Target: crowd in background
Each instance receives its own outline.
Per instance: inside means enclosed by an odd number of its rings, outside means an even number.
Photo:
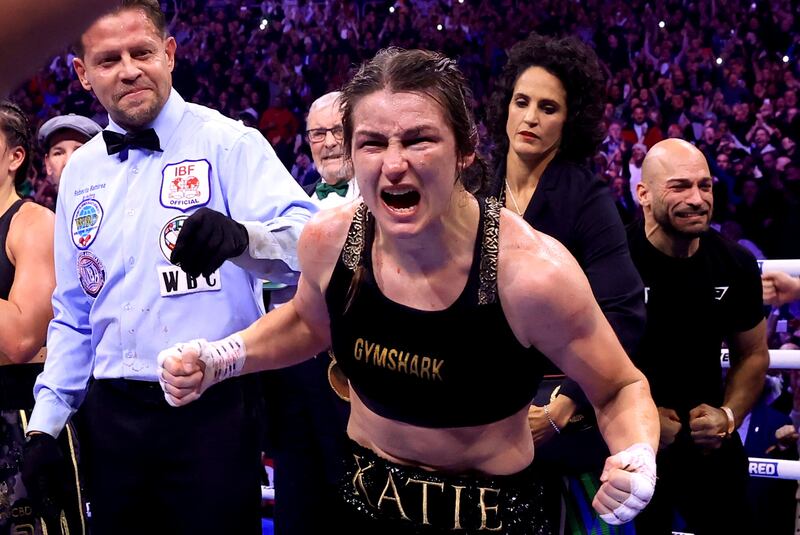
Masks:
[[[592,161],[593,170],[607,182],[624,222],[637,218],[635,184],[641,179],[641,162],[651,146],[665,137],[681,137],[694,143],[706,154],[715,182],[715,224],[726,235],[748,247],[758,258],[800,258],[800,114],[799,5],[788,0],[655,0],[540,0],[472,0],[322,1],[170,0],[162,3],[178,46],[173,85],[187,100],[209,106],[259,129],[273,146],[285,166],[302,185],[316,177],[304,133],[305,113],[314,99],[343,85],[353,66],[385,46],[434,49],[456,58],[472,84],[475,111],[480,121],[510,45],[534,31],[547,35],[574,34],[596,49],[606,73],[605,115],[607,134]],[[66,49],[12,95],[37,126],[54,115],[78,113],[105,125],[108,119],[95,98],[81,87],[72,69],[71,52]],[[38,153],[23,194],[53,208],[58,186],[45,172]],[[788,308],[777,315],[786,322],[776,324],[772,347],[800,343],[800,325]],[[482,152],[489,154],[488,136],[483,135]]]

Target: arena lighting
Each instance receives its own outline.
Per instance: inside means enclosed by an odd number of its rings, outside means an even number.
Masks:
[[[661,20],[658,24],[659,28],[661,28],[663,29],[666,25],[665,21]]]
[[[784,63],[788,63],[790,58],[789,59],[788,55],[784,55],[782,58],[782,60]]]
[[[267,27],[268,23],[268,21],[265,17],[261,22],[259,27],[260,27],[261,30],[263,30]]]
[[[717,65],[721,65],[723,62],[722,58],[721,57],[717,57],[715,61]]]
[[[460,4],[463,4],[464,2],[464,0],[458,0],[459,5]]]
[[[395,10],[394,6],[390,6],[389,8],[389,12],[394,14]]]
[[[436,28],[438,31],[442,31],[443,29],[443,28],[442,24],[437,24]]]

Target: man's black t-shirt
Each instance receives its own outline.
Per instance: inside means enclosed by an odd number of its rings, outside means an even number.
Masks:
[[[634,361],[649,380],[655,405],[674,409],[684,422],[691,409],[702,403],[718,407],[724,402],[720,360],[721,343],[726,336],[753,328],[764,318],[759,267],[750,252],[710,230],[701,236],[699,249],[689,258],[670,257],[657,250],[645,237],[643,221],[628,227],[628,238],[633,260],[644,282],[647,313],[647,327],[641,349]]]

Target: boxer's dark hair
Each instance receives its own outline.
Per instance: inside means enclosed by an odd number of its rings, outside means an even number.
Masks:
[[[30,123],[27,116],[19,106],[8,100],[2,100],[0,103],[0,132],[2,132],[5,138],[6,150],[17,148],[22,148],[25,154],[23,161],[15,173],[14,185],[18,190],[26,180],[30,165],[33,135]]]
[[[116,6],[107,14],[116,14],[122,11],[140,9],[153,24],[161,37],[164,38],[168,35],[166,18],[161,8],[158,0],[119,0]],[[83,45],[83,35],[79,40],[73,44],[74,54],[80,58],[84,58],[85,49]]]
[[[352,157],[352,138],[354,130],[354,109],[362,98],[372,93],[385,89],[394,92],[409,92],[425,94],[441,106],[446,120],[454,136],[460,171],[457,177],[468,191],[475,192],[482,190],[488,178],[487,166],[484,161],[476,152],[478,141],[477,127],[470,108],[471,92],[464,76],[455,61],[439,53],[425,50],[407,50],[397,47],[390,47],[379,51],[374,58],[363,63],[356,73],[344,87],[340,98],[344,136],[343,141],[344,152],[347,158]],[[470,155],[476,155],[470,167],[463,168],[460,164]]]

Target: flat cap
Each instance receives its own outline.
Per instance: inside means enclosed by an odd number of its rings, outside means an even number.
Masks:
[[[52,135],[56,132],[63,129],[72,130],[84,135],[89,139],[102,131],[102,128],[94,121],[84,116],[72,114],[54,117],[45,122],[40,128],[37,137],[40,144],[45,150],[49,150],[49,141]]]

